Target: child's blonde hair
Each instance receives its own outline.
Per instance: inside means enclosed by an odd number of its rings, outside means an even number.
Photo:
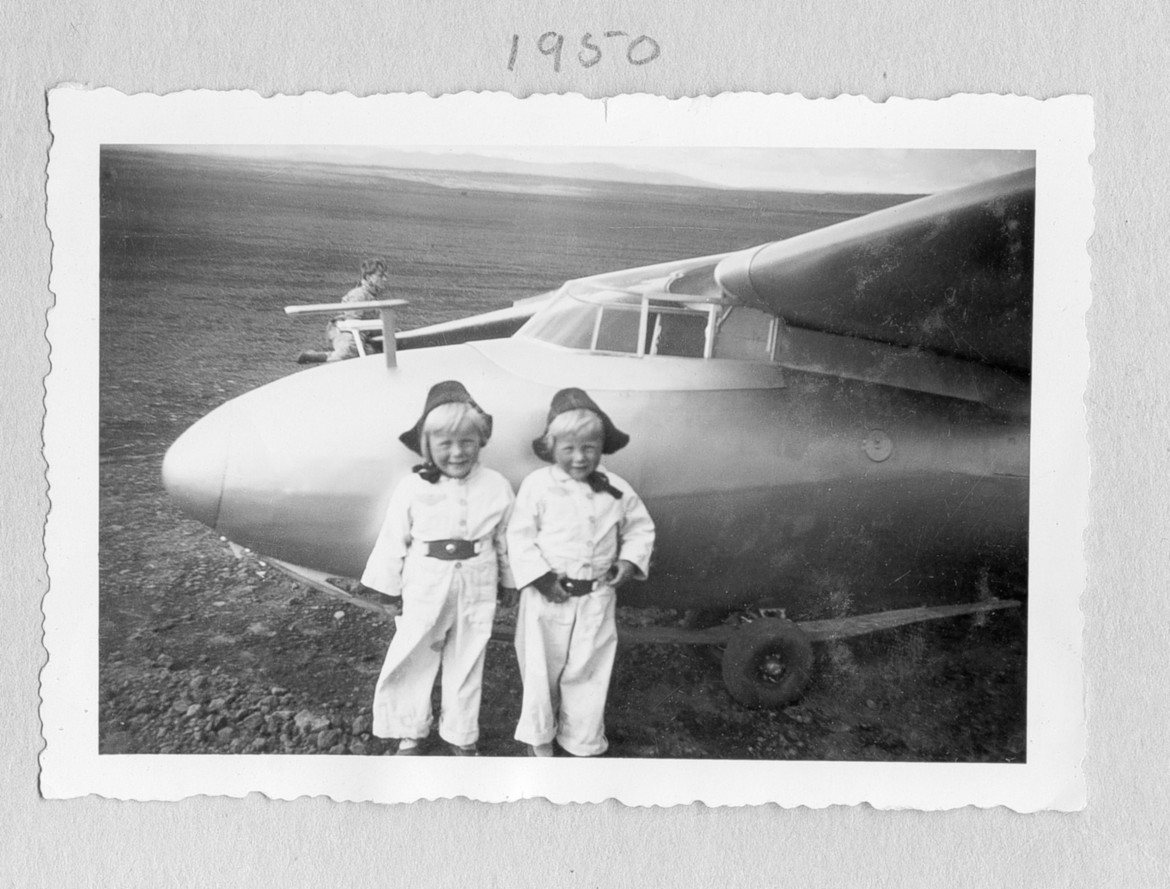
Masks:
[[[487,420],[481,411],[466,402],[450,402],[437,406],[428,413],[423,424],[421,439],[422,455],[427,462],[433,462],[430,447],[430,436],[436,434],[455,434],[467,429],[474,430],[478,435],[481,446],[486,445],[490,434]]]
[[[573,436],[578,437],[595,436],[600,440],[604,441],[604,425],[600,417],[594,412],[588,409],[580,408],[557,414],[550,422],[543,438],[543,444],[546,450],[550,454],[554,452],[556,439],[562,436]]]

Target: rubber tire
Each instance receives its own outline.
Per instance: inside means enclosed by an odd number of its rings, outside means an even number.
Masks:
[[[811,640],[795,623],[783,619],[765,618],[750,622],[732,634],[722,659],[722,674],[725,685],[735,700],[746,707],[759,708],[775,708],[789,704],[800,697],[811,678],[814,658]],[[785,670],[778,682],[759,675],[759,667],[764,659],[776,655],[784,662]]]

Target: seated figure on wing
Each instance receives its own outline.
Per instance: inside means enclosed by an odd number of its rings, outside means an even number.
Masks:
[[[330,351],[305,350],[298,357],[298,363],[304,364],[332,362],[358,357],[359,353],[353,334],[340,328],[338,322],[348,320],[369,320],[378,318],[377,310],[355,309],[342,312],[332,317],[326,329],[326,340],[330,347]],[[366,259],[361,266],[361,281],[345,295],[340,302],[366,302],[383,298],[383,292],[389,281],[385,262],[381,259]],[[363,342],[370,351],[378,351],[370,341],[368,334],[362,333]]]

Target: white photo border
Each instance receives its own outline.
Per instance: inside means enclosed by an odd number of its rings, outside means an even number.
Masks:
[[[1085,317],[1090,301],[1088,240],[1092,233],[1093,103],[1083,95],[1041,100],[1018,96],[962,95],[940,100],[807,99],[792,95],[734,94],[675,100],[640,94],[593,100],[577,95],[542,95],[521,99],[502,93],[358,96],[320,93],[266,98],[248,91],[124,95],[114,90],[65,87],[50,92],[49,115],[53,141],[49,162],[48,222],[54,242],[50,286],[57,300],[49,315],[52,370],[46,382],[45,446],[51,504],[45,538],[51,588],[44,601],[47,664],[42,674],[42,794],[50,799],[93,795],[132,800],[175,800],[197,795],[243,796],[254,791],[279,799],[323,795],[335,800],[395,802],[462,797],[495,803],[542,796],[556,803],[616,800],[632,806],[777,804],[816,807],[868,803],[878,808],[940,809],[1005,806],[1021,812],[1083,809],[1086,799],[1082,762],[1086,741],[1080,600],[1086,577],[1083,543],[1089,508],[1089,453],[1084,401],[1089,365]],[[98,753],[98,219],[99,157],[102,144],[525,145],[728,146],[1011,149],[1037,152],[1030,520],[1027,754],[1024,764],[422,758],[253,755],[102,755]]]

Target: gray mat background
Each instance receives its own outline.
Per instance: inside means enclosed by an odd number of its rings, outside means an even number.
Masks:
[[[408,885],[429,886],[1159,886],[1170,885],[1170,835],[1165,826],[1170,790],[1167,552],[1170,365],[1161,346],[1170,330],[1166,253],[1167,7],[1159,0],[1068,3],[973,0],[962,5],[916,0],[826,3],[733,1],[720,4],[577,2],[406,3],[204,0],[200,4],[14,0],[0,9],[0,243],[4,244],[0,275],[0,455],[0,592],[5,599],[0,626],[0,886]],[[1086,398],[1093,454],[1093,510],[1085,544],[1091,572],[1083,604],[1089,721],[1088,809],[1075,815],[1022,815],[1000,810],[930,814],[853,809],[633,810],[616,805],[556,807],[540,801],[495,807],[459,801],[383,807],[311,799],[288,803],[202,799],[173,804],[133,804],[94,799],[48,803],[37,794],[38,672],[44,658],[39,604],[47,583],[40,542],[47,500],[40,449],[43,377],[50,363],[44,330],[51,241],[44,223],[45,166],[49,141],[44,91],[68,80],[135,91],[249,87],[266,93],[500,90],[608,95],[639,91],[675,96],[738,90],[935,98],[958,92],[1093,95],[1096,105],[1096,234],[1091,244],[1094,300],[1088,319],[1093,370]],[[616,29],[658,38],[664,52],[653,65],[506,69],[509,35]]]

